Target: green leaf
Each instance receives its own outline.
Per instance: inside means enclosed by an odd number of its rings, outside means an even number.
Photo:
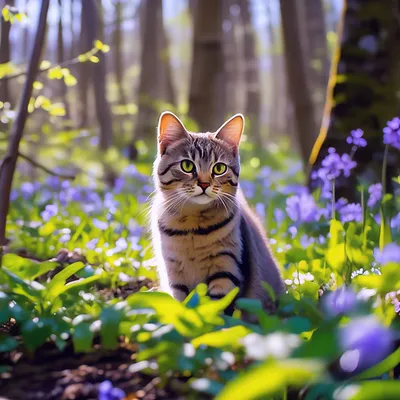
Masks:
[[[308,331],[311,329],[311,325],[310,321],[306,318],[301,317],[299,316],[295,316],[287,319],[285,323],[285,327],[292,333],[300,334],[300,333]]]
[[[10,336],[2,335],[0,335],[0,353],[3,352],[8,352],[14,349],[18,346],[18,343],[16,339]]]
[[[45,300],[51,301],[56,298],[60,294],[65,291],[66,280],[84,267],[84,264],[81,262],[77,262],[68,266],[54,276],[46,288]]]
[[[81,352],[86,352],[91,349],[94,335],[94,332],[90,328],[90,323],[86,322],[82,322],[75,326],[72,338],[73,343],[74,347],[74,351],[78,353]]]
[[[340,391],[336,391],[338,397],[335,398],[342,400],[398,400],[400,397],[400,381],[392,381],[384,380],[382,381],[368,381],[357,384],[351,384],[343,387]]]
[[[227,347],[232,348],[239,348],[244,346],[238,341],[242,338],[251,333],[251,330],[243,326],[236,326],[218,331],[205,334],[196,338],[191,341],[194,347],[198,347],[202,345],[219,348],[223,349]]]
[[[379,246],[381,251],[382,251],[384,247],[388,244],[392,242],[392,237],[390,224],[390,220],[386,217],[383,206],[382,205],[380,209],[381,221],[380,229]]]
[[[400,362],[400,347],[381,362],[379,364],[375,365],[367,370],[352,378],[354,380],[362,380],[371,378],[378,377],[391,370],[397,366]]]
[[[34,303],[38,304],[41,296],[41,292],[46,288],[39,283],[34,281],[32,282],[26,281],[20,278],[3,266],[0,270],[0,282],[8,282],[11,290],[14,294],[18,294],[25,297]]]
[[[45,273],[55,268],[59,264],[56,262],[48,261],[42,262],[38,262],[34,260],[26,258],[21,257],[15,254],[8,253],[3,256],[2,260],[3,266],[16,275],[22,279],[27,279],[32,280]]]
[[[322,363],[314,360],[301,359],[289,359],[278,361],[268,361],[262,364],[252,368],[241,374],[235,379],[227,384],[215,399],[218,400],[243,400],[244,396],[248,400],[263,398],[277,394],[289,387],[300,387],[306,384],[310,384],[320,376],[324,368]]]
[[[113,307],[103,309],[100,315],[101,325],[100,333],[102,338],[102,342],[103,346],[107,349],[113,349],[116,347],[119,334],[119,325],[122,318],[122,314],[121,310],[118,310]]]

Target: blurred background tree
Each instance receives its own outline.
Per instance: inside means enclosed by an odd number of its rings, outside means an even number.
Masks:
[[[191,129],[214,130],[232,113],[243,112],[247,118],[245,147],[255,163],[265,150],[279,163],[278,148],[289,147],[302,163],[305,182],[312,164],[316,169],[331,145],[341,150],[351,129],[362,128],[372,143],[381,139],[383,125],[398,113],[399,68],[398,59],[399,20],[398,1],[385,0],[385,7],[377,6],[374,1],[343,0],[167,0],[52,0],[50,4],[42,68],[51,70],[39,74],[28,110],[30,114],[22,145],[33,159],[45,159],[51,167],[66,168],[75,172],[91,170],[93,174],[113,185],[119,163],[154,156],[157,118],[161,111],[168,109],[182,117]],[[15,109],[25,77],[28,50],[32,44],[32,29],[39,11],[37,0],[2,0],[2,7],[7,6],[7,17],[1,20],[0,63],[0,157],[4,154],[9,129],[15,117]],[[372,153],[368,149],[356,153],[361,176],[375,178],[368,172],[373,160],[382,163],[383,146],[376,144]],[[398,165],[397,157],[391,153],[388,184]],[[327,95],[329,69],[333,60],[332,74]],[[98,40],[101,51],[90,53]],[[337,24],[344,27],[338,41]],[[32,175],[35,167],[27,166],[26,173]],[[96,163],[103,159],[100,170]],[[352,181],[347,187],[356,187]],[[336,47],[336,58],[332,58]]]

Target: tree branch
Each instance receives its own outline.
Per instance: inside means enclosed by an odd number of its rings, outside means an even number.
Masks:
[[[25,125],[28,115],[28,107],[33,88],[33,84],[37,76],[46,30],[46,23],[50,0],[42,0],[37,25],[35,39],[31,52],[26,75],[27,75],[23,88],[16,117],[11,129],[7,151],[2,164],[0,172],[0,247],[6,245],[6,223],[9,210],[11,189],[19,151],[19,145],[22,138]]]
[[[41,73],[46,72],[54,68],[63,68],[83,62],[88,62],[89,60],[80,61],[78,56],[72,59],[68,60],[67,60],[57,65],[52,65],[48,67],[41,69],[39,69],[38,73]],[[1,82],[16,78],[26,75],[27,73],[26,71],[22,71],[11,75],[4,76],[3,78],[0,78],[0,82]],[[93,48],[97,51],[94,51],[92,55],[94,55],[98,53],[99,49]],[[89,52],[94,50],[93,49],[89,51]]]
[[[54,171],[41,164],[28,156],[26,154],[19,152],[19,156],[36,168],[43,170],[45,172],[50,175],[58,177],[62,179],[69,180],[73,180],[77,177],[75,175],[71,175],[61,174]]]

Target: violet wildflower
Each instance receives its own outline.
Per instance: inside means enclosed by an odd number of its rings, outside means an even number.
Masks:
[[[389,301],[390,300],[393,306],[396,313],[400,313],[400,298],[399,300],[400,294],[400,290],[396,291],[398,292],[390,292],[386,294],[385,299],[385,300]]]
[[[262,203],[257,203],[255,207],[255,210],[259,217],[262,221],[265,221],[266,217],[265,205]]]
[[[367,143],[367,141],[363,138],[364,132],[362,129],[355,129],[350,132],[350,136],[346,137],[348,138],[346,139],[347,143],[352,144],[357,147],[366,147]]]
[[[286,211],[290,219],[295,222],[313,222],[319,218],[319,214],[318,209],[313,196],[305,193],[299,195],[294,195],[286,199]]]
[[[256,193],[256,186],[253,182],[247,181],[243,181],[240,185],[244,193],[247,198],[254,198]]]
[[[368,203],[367,203],[370,208],[374,207],[378,201],[380,201],[382,197],[382,187],[381,183],[377,183],[370,186],[368,190],[369,196]]]
[[[375,259],[379,264],[384,265],[392,262],[395,263],[400,263],[400,246],[394,243],[388,243],[381,252],[379,249],[375,249],[374,253]]]
[[[108,380],[102,382],[99,386],[98,395],[98,400],[121,400],[125,398],[125,392],[121,389],[114,387],[113,387],[112,383]]]
[[[323,166],[317,172],[318,177],[322,179],[326,179],[331,180],[338,178],[340,174],[342,167],[342,162],[341,158],[334,148],[329,148],[328,151],[329,154],[323,159],[321,165]]]
[[[58,206],[55,204],[48,204],[50,205],[46,205],[45,210],[41,212],[41,216],[44,221],[47,222],[49,219],[58,214]]]
[[[358,203],[351,203],[344,206],[340,209],[340,218],[343,223],[352,221],[361,222],[362,220],[362,208],[360,204]]]
[[[284,211],[278,208],[277,208],[273,211],[275,222],[279,225],[283,222],[285,218],[285,214]]]
[[[400,211],[396,216],[392,218],[391,223],[391,228],[396,229],[400,229]]]
[[[103,221],[98,220],[97,218],[93,218],[92,221],[93,225],[97,228],[104,231],[105,230],[108,228],[108,223]]]
[[[374,316],[368,316],[354,319],[340,330],[339,335],[342,348],[345,352],[340,359],[340,365],[343,370],[347,372],[353,372],[362,370],[370,367],[378,363],[388,356],[392,350],[394,337],[392,331],[379,323]]]
[[[400,117],[396,117],[390,121],[387,122],[387,126],[383,129],[384,135],[384,136],[383,140],[384,144],[390,145],[398,149],[400,149]]]
[[[326,313],[329,317],[335,317],[343,314],[345,315],[351,313],[355,308],[357,304],[357,298],[356,294],[351,287],[347,286],[343,286],[334,291],[330,292],[323,296],[322,299],[323,308]]]
[[[344,153],[341,157],[341,168],[345,177],[349,177],[350,175],[351,170],[355,168],[357,165],[357,163],[351,159],[351,158],[348,154]]]

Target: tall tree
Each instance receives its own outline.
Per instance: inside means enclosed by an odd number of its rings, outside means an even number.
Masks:
[[[259,61],[256,49],[256,40],[255,33],[251,18],[250,7],[250,0],[240,0],[241,13],[244,32],[244,63],[246,82],[246,106],[245,110],[246,116],[250,121],[250,128],[252,137],[259,148],[262,146],[262,142],[260,122],[261,106],[260,79],[260,74]]]
[[[142,49],[141,51],[141,68],[138,95],[138,102],[139,106],[135,129],[135,137],[148,140],[154,135],[159,111],[157,104],[160,101],[171,103],[173,104],[175,98],[172,81],[171,70],[169,63],[168,49],[166,46],[166,34],[164,31],[162,7],[162,0],[142,1],[141,20]]]
[[[10,38],[9,40],[10,33],[11,23],[3,18],[1,18],[1,28],[0,51],[0,64],[7,63],[11,61],[10,52]],[[0,101],[4,102],[8,102],[12,103],[11,98],[9,87],[9,82],[7,79],[0,82]],[[6,5],[13,6],[15,0],[3,0],[2,8]]]
[[[100,62],[89,64],[90,70],[91,83],[93,84],[96,115],[99,128],[99,146],[101,150],[107,150],[112,144],[113,139],[112,118],[111,112],[106,93],[106,62],[104,53],[98,51],[97,56]],[[99,8],[96,0],[85,0],[82,4],[82,19],[86,28],[83,31],[83,41],[88,49],[92,48],[95,40],[103,38],[101,17]]]
[[[197,2],[194,15],[194,30],[192,67],[189,100],[189,116],[195,120],[203,130],[208,129],[216,129],[224,118],[225,111],[224,110],[225,101],[224,68],[222,34],[222,0],[202,0]]]
[[[316,125],[314,119],[314,113],[313,104],[309,87],[307,80],[304,57],[301,46],[300,36],[300,29],[298,19],[298,8],[299,3],[292,0],[280,0],[280,5],[283,36],[285,51],[285,63],[290,96],[293,104],[294,109],[295,125],[301,152],[304,164],[307,165],[308,160],[316,135]]]
[[[304,9],[305,13],[305,19],[304,17],[307,46],[307,58],[309,72],[310,86],[312,91],[316,114],[315,119],[319,124],[322,118],[325,97],[329,76],[329,59],[328,55],[323,0],[314,0],[310,2],[306,2]]]
[[[343,9],[338,35],[338,43],[331,72],[322,126],[311,155],[310,162],[317,169],[331,146],[340,153],[349,151],[349,146],[345,141],[352,129],[361,128],[368,143],[367,147],[358,149],[354,157],[358,165],[355,174],[337,183],[336,195],[353,199],[357,198],[355,175],[375,175],[372,179],[376,182],[380,180],[379,176],[382,165],[384,150],[382,138],[382,131],[387,121],[398,115],[399,107],[398,90],[400,86],[398,45],[400,38],[399,1],[383,0],[378,3],[373,0],[347,0]],[[398,152],[393,152],[388,170],[386,186],[389,190],[393,187],[391,177],[399,167]]]
[[[35,40],[32,50],[27,70],[27,74],[18,108],[16,117],[11,130],[7,151],[0,165],[0,266],[1,262],[2,246],[6,245],[6,224],[10,201],[10,196],[13,178],[19,154],[19,145],[22,138],[25,125],[28,115],[28,107],[39,66],[42,50],[46,32],[46,23],[50,0],[42,0],[40,10],[36,31]]]
[[[79,63],[79,83],[78,87],[79,97],[79,128],[88,127],[88,122],[89,96],[88,98],[89,91],[90,67],[89,63]],[[94,17],[90,15],[87,16],[88,9],[86,4],[82,2],[81,7],[80,30],[79,52],[80,54],[84,53],[88,51],[92,48],[92,44],[88,35],[86,32],[87,31],[86,20]],[[88,3],[91,3],[92,0],[89,0]],[[72,42],[71,46],[74,47]]]
[[[123,40],[121,28],[123,12],[123,5],[121,0],[117,0],[114,2],[116,18],[113,34],[114,56],[115,78],[118,89],[118,100],[120,104],[126,104],[126,97],[124,92],[123,79]]]
[[[58,28],[57,49],[57,63],[60,64],[65,61],[65,48],[64,43],[63,24],[62,20],[63,12],[63,5],[62,0],[58,0],[59,12]],[[69,118],[69,108],[67,100],[67,88],[62,78],[59,83],[60,85],[60,97],[62,98],[66,112],[66,117]]]

